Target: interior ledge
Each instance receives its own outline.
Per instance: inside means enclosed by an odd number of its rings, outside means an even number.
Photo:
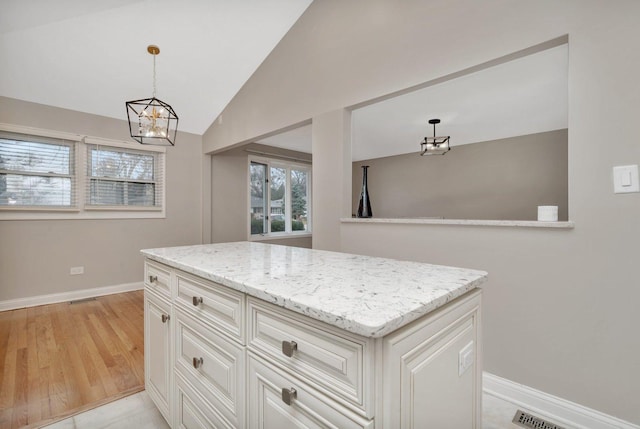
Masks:
[[[565,229],[573,229],[575,224],[571,221],[560,221],[556,222],[538,221],[516,220],[480,220],[458,219],[426,218],[341,218],[341,223],[370,223],[375,224],[379,223],[394,224],[418,224],[441,225],[485,226],[500,227],[546,228]]]

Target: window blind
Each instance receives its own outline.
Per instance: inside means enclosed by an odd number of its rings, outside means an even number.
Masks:
[[[89,207],[145,209],[154,208],[162,209],[164,190],[164,154],[159,152],[131,149],[105,145],[87,144],[86,167],[85,205]]]
[[[0,207],[9,208],[29,207],[34,208],[72,208],[76,206],[77,185],[76,181],[75,162],[76,142],[66,140],[0,131]]]

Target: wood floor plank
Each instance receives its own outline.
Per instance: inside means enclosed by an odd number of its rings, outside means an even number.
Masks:
[[[40,389],[40,383],[38,359],[37,342],[36,312],[33,307],[28,310],[27,339],[27,375],[28,389],[27,393],[28,413],[28,421],[38,421],[42,419],[40,400],[42,395]]]
[[[64,303],[0,312],[0,429],[18,427],[35,427],[44,422],[50,423],[55,420],[78,412],[142,390],[144,386],[144,296],[142,290],[96,298],[96,300],[74,304]]]
[[[11,310],[12,316],[5,322],[9,324],[9,335],[7,341],[7,346],[5,350],[5,356],[3,370],[4,375],[2,384],[0,387],[0,409],[6,409],[13,408],[14,404],[15,380],[16,367],[17,349],[17,333],[18,321],[20,317],[20,310]]]
[[[33,308],[34,319],[36,335],[37,357],[39,368],[47,368],[49,365],[46,343],[47,345],[47,330],[45,322],[44,308],[45,306],[39,306]]]
[[[28,377],[27,373],[28,367],[28,352],[26,347],[18,348],[16,355],[16,366],[14,388],[14,403],[12,417],[12,426],[18,428],[26,426],[28,422],[28,403],[27,399],[28,395]],[[22,320],[19,321],[19,326],[22,325]]]
[[[87,315],[80,315],[84,323],[78,324],[79,334],[82,340],[83,359],[88,360],[93,364],[97,372],[98,381],[102,386],[105,392],[105,395],[110,396],[116,395],[119,391],[117,387],[110,376],[107,365],[100,352],[95,342],[95,338],[91,335],[91,331],[88,326],[89,320]]]

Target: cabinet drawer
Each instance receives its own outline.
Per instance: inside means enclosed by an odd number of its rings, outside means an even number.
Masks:
[[[356,409],[359,413],[369,417],[373,415],[372,399],[373,385],[373,349],[371,340],[346,333],[276,306],[251,298],[249,298],[249,336],[248,341],[251,348],[269,360],[278,363],[340,402],[346,401]],[[283,342],[293,345],[294,350],[287,350]]]
[[[176,372],[180,374],[204,397],[212,404],[216,410],[235,426],[244,427],[245,358],[245,353],[241,346],[199,322],[193,317],[181,310],[176,310],[175,345],[176,354],[175,363]]]
[[[176,392],[175,394],[177,407],[176,412],[177,428],[194,429],[208,429],[212,428],[227,429],[232,429],[236,428],[216,412],[214,408],[210,405],[190,387],[189,383],[184,380],[180,375],[176,375]]]
[[[177,292],[176,303],[198,319],[213,326],[234,339],[244,344],[244,294],[206,280],[193,277],[181,272],[176,273]]]
[[[170,269],[160,264],[146,260],[145,262],[144,277],[144,284],[151,290],[166,297],[166,298],[171,299],[171,292]]]
[[[281,370],[250,354],[249,363],[248,427],[253,428],[273,429],[290,428],[329,428],[354,429],[373,428],[373,421],[363,418],[337,403],[330,400],[319,392],[303,383]],[[286,403],[284,389],[290,392],[286,397]]]

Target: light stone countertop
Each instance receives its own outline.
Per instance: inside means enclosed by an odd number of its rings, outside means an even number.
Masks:
[[[341,223],[366,224],[393,224],[436,225],[450,225],[473,226],[508,227],[540,228],[563,229],[573,229],[575,225],[572,221],[545,221],[523,220],[484,220],[462,219],[447,219],[439,217],[421,217],[416,218],[341,218]]]
[[[150,259],[229,287],[356,334],[368,337],[381,337],[428,313],[485,282],[488,274],[482,271],[421,263],[252,242],[225,243],[141,250],[142,254]]]

